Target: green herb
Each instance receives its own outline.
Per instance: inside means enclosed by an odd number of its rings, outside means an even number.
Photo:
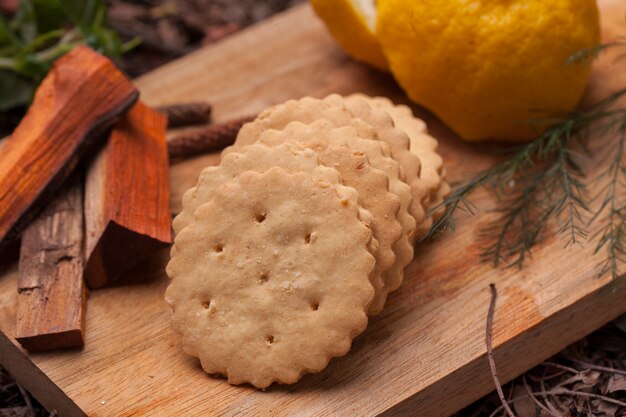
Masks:
[[[110,57],[116,58],[137,44],[137,39],[125,44],[121,42],[117,34],[106,26],[106,9],[102,0],[21,0],[19,8],[10,21],[0,16],[0,112],[29,104],[36,88],[49,70],[53,62],[79,44],[85,44]]]
[[[559,120],[536,139],[524,145],[505,160],[467,180],[460,183],[442,204],[432,209],[433,213],[443,209],[443,214],[435,223],[426,238],[454,227],[453,216],[458,209],[475,213],[476,207],[468,198],[478,188],[486,188],[498,197],[495,219],[480,233],[485,242],[482,259],[497,266],[522,267],[531,255],[532,248],[545,236],[551,224],[556,224],[556,230],[566,246],[583,244],[588,238],[588,228],[596,223],[600,223],[600,231],[590,238],[597,239],[595,253],[603,252],[607,255],[601,266],[601,274],[610,273],[616,278],[620,273],[620,269],[626,262],[626,165],[623,160],[626,143],[626,108],[616,108],[616,102],[626,96],[626,88],[615,92],[591,108],[574,112]],[[592,129],[595,134],[605,134],[609,139],[603,148],[610,159],[607,170],[592,181],[580,162],[599,151],[589,149],[589,136]],[[580,52],[572,57],[572,61],[590,57],[609,47],[626,45],[626,40]],[[600,184],[598,195],[589,195],[590,184]]]

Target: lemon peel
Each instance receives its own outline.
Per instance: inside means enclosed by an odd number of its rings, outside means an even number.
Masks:
[[[505,0],[493,1],[449,0],[378,0],[377,35],[389,62],[391,71],[411,99],[431,110],[463,138],[470,141],[489,139],[520,141],[534,138],[547,127],[529,122],[574,109],[582,96],[591,68],[590,61],[567,64],[568,57],[581,50],[595,46],[599,41],[599,17],[595,0]]]
[[[345,51],[355,59],[370,65],[380,70],[388,71],[387,61],[375,34],[376,18],[376,5],[375,0],[311,0],[311,4],[318,15],[325,23],[332,35]]]

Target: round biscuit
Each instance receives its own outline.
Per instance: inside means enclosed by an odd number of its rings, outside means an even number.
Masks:
[[[185,192],[182,201],[182,211],[174,218],[173,225],[174,233],[177,234],[192,221],[194,214],[198,207],[208,200],[213,192],[222,184],[245,172],[252,171],[262,173],[275,167],[279,167],[290,173],[303,172],[310,174],[316,182],[325,187],[335,184],[341,184],[342,179],[338,171],[334,168],[321,165],[318,154],[314,151],[292,143],[284,143],[279,146],[269,146],[258,143],[236,149],[243,152],[229,152],[223,156],[220,165],[207,167],[200,174],[197,185]],[[364,223],[371,227],[373,215],[368,211],[360,207],[360,217]],[[371,254],[376,254],[378,250],[378,241],[373,237],[370,246]],[[175,253],[176,247],[172,246],[171,255]]]
[[[372,226],[374,237],[378,242],[377,267],[373,282],[376,292],[368,313],[370,315],[378,314],[383,308],[388,294],[398,288],[402,282],[404,269],[413,258],[413,247],[398,221],[400,199],[390,191],[390,178],[398,178],[398,183],[405,184],[399,180],[399,167],[391,158],[383,156],[380,150],[382,142],[362,139],[354,128],[348,126],[337,128],[330,121],[322,119],[306,125],[300,122],[291,122],[281,130],[267,129],[259,135],[258,142],[278,147],[286,141],[296,142],[319,153],[321,164],[334,167],[342,176],[344,184],[355,188],[359,193],[361,205],[373,214]],[[359,171],[354,168],[360,164],[363,166]]]
[[[402,170],[406,182],[411,188],[413,196],[413,201],[409,209],[417,224],[421,224],[426,217],[428,198],[428,189],[420,178],[421,164],[419,158],[410,151],[410,141],[408,135],[403,131],[395,127],[393,120],[387,112],[372,107],[364,100],[355,96],[345,98],[335,94],[327,97],[323,100],[334,106],[340,107],[344,105],[350,110],[352,114],[372,126],[375,130],[377,139],[388,144],[390,148],[392,158],[398,162]],[[416,235],[414,232],[410,237],[413,241]]]
[[[354,115],[339,96],[332,95],[323,100],[307,97],[297,100],[290,100],[284,103],[273,106],[265,110],[254,120],[244,125],[241,129],[233,145],[225,149],[222,153],[228,153],[240,146],[248,145],[257,141],[261,133],[269,129],[281,130],[291,122],[301,122],[305,124],[311,124],[319,120],[326,120],[336,127],[344,127],[349,126],[356,129],[360,137],[364,139],[377,140],[378,134],[372,126]],[[394,175],[390,175],[390,190],[397,194],[401,200],[401,208],[399,212],[399,219],[405,232],[409,236],[412,242],[416,227],[416,219],[411,215],[409,210],[413,203],[412,188],[406,184],[400,184],[405,180],[401,169],[397,181]],[[391,152],[389,145],[385,142],[381,142],[381,146],[384,156],[391,157]]]
[[[378,241],[378,249],[375,255],[377,263],[372,279],[375,292],[375,296],[368,312],[369,316],[377,314],[382,310],[389,290],[385,283],[395,281],[388,275],[397,274],[397,270],[393,268],[396,263],[396,256],[393,248],[402,237],[402,228],[397,218],[400,202],[399,197],[389,191],[389,179],[386,173],[371,166],[365,153],[359,149],[358,142],[362,141],[354,128],[334,128],[329,121],[319,121],[308,125],[298,122],[289,123],[282,131],[269,129],[262,133],[258,143],[283,145],[292,142],[313,150],[319,155],[321,164],[336,169],[342,178],[343,184],[353,188],[358,192],[360,204],[372,214],[372,225],[373,237]]]
[[[273,148],[263,145],[251,148],[247,156],[243,156],[240,152],[224,154],[220,165],[207,167],[200,173],[197,184],[184,193],[182,201],[182,210],[175,218],[173,222],[173,228],[176,235],[189,224],[193,217],[195,210],[209,198],[211,193],[222,183],[246,171],[264,172],[278,165],[288,172],[311,172],[316,180],[335,184],[340,183],[341,178],[336,170],[320,166],[319,157],[314,151],[303,149],[292,144],[287,144],[280,147]]]
[[[413,111],[406,105],[395,104],[389,99],[385,97],[372,97],[361,94],[352,94],[348,99],[358,98],[366,101],[371,107],[386,111],[394,121],[395,126],[407,134],[410,140],[410,150],[421,160],[420,178],[429,190],[429,195],[427,207],[429,211],[440,205],[447,196],[450,190],[449,184],[445,180],[445,171],[443,167],[443,160],[437,151],[438,141],[428,133],[427,125],[424,121],[414,116]],[[418,239],[427,233],[433,223],[433,218],[441,214],[440,210],[432,216],[427,216],[423,222],[417,225],[416,238]]]
[[[365,329],[367,322],[366,312],[374,292],[369,280],[376,261],[368,249],[372,231],[359,219],[358,195],[354,189],[339,185],[322,186],[306,173],[289,174],[280,168],[274,168],[264,173],[246,172],[218,187],[206,202],[195,211],[193,221],[174,239],[177,249],[166,269],[172,280],[166,292],[166,301],[173,307],[173,328],[181,334],[185,353],[198,357],[206,373],[225,375],[232,384],[250,383],[258,388],[265,388],[274,382],[295,383],[305,372],[317,372],[323,369],[331,358],[347,354],[353,338]]]

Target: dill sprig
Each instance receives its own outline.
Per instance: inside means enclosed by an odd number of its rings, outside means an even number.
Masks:
[[[573,54],[565,61],[569,64],[584,62],[588,61],[588,60],[597,58],[601,53],[608,49],[616,47],[620,47],[626,46],[626,37],[619,37],[615,41],[597,45],[590,48],[586,48],[579,51]],[[617,60],[621,59],[623,55],[617,56]]]
[[[444,210],[426,237],[454,228],[454,215],[457,209],[475,213],[477,208],[468,198],[477,189],[486,188],[499,198],[494,218],[480,233],[485,244],[481,259],[497,266],[503,265],[522,268],[530,257],[532,248],[543,238],[551,225],[556,222],[556,232],[564,242],[564,247],[583,244],[588,238],[588,228],[595,222],[602,222],[601,230],[592,237],[599,239],[594,252],[606,251],[606,258],[601,267],[601,274],[609,272],[615,277],[619,275],[620,265],[626,263],[626,205],[623,200],[626,193],[626,166],[623,160],[626,137],[626,108],[615,108],[616,103],[626,95],[626,88],[617,91],[588,109],[570,113],[534,140],[522,146],[508,158],[494,166],[459,184],[442,204],[432,209],[432,213]],[[594,197],[588,194],[587,174],[580,161],[590,157],[589,134],[592,129],[610,136],[606,153],[612,157],[608,170],[602,173],[594,181],[607,182]],[[599,201],[599,208],[594,210],[589,207]]]
[[[597,179],[607,178],[606,184],[599,191],[594,200],[601,201],[600,207],[596,212],[591,222],[598,221],[602,223],[600,228],[595,237],[599,237],[594,251],[594,255],[604,250],[606,257],[601,266],[600,274],[610,273],[614,277],[619,276],[619,267],[626,262],[626,204],[624,203],[626,195],[626,165],[623,160],[626,138],[626,112],[621,119],[621,124],[616,129],[619,133],[609,155],[611,157],[607,172],[601,175]]]

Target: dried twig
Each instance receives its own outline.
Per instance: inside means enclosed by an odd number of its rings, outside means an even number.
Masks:
[[[35,417],[36,417],[36,413],[34,409],[31,401],[30,396],[24,389],[21,385],[17,384],[16,384],[19,391],[24,400],[30,416]]]
[[[549,399],[548,395],[548,391],[546,390],[545,379],[545,368],[543,374],[543,375],[540,381],[541,394],[544,398],[546,403],[549,408],[553,413],[560,414],[559,412]]]
[[[490,284],[491,298],[487,319],[486,330],[486,340],[487,354],[492,377],[497,391],[503,407],[510,417],[515,417],[504,396],[501,384],[497,375],[496,367],[492,347],[492,333],[493,317],[494,317],[497,294],[495,284]]]
[[[168,146],[170,159],[185,158],[201,154],[220,150],[234,142],[241,127],[246,123],[254,119],[254,116],[248,116],[239,118],[219,124],[211,125],[205,128],[177,136],[173,138],[168,142]]]
[[[530,374],[527,376],[534,382],[538,382],[542,380],[546,381],[552,379],[556,378],[568,372],[564,370],[562,370],[548,376],[545,376],[545,370],[544,369],[544,374],[540,377],[532,376],[534,375]]]
[[[596,399],[607,402],[615,404],[621,406],[626,407],[626,403],[611,398],[596,394],[584,392],[574,391],[562,389],[552,390],[539,392],[535,392],[529,393],[532,395],[545,397],[551,395],[567,395],[578,396]],[[529,394],[525,394],[513,398],[510,400],[505,400],[507,409],[509,404],[513,404],[515,400],[526,398],[530,396]],[[493,417],[504,409],[505,404],[504,403],[491,413],[489,417]],[[557,415],[560,416],[564,414],[560,413]]]
[[[573,368],[562,365],[554,362],[544,361],[541,365],[548,366],[564,370],[573,373],[578,373],[579,371]],[[558,374],[562,376],[562,373]]]
[[[571,361],[576,363],[590,370],[595,370],[612,373],[616,374],[625,375],[626,377],[626,371],[608,367],[587,363],[586,362],[571,358],[569,358]]]
[[[592,393],[571,390],[559,387],[551,390],[548,393],[552,395],[568,395],[585,397],[602,400],[606,402],[611,403],[624,407],[626,407],[626,402],[621,401],[608,397]]]
[[[212,107],[209,103],[203,102],[192,102],[188,103],[184,103],[157,107],[156,110],[166,115],[168,119],[168,128],[180,127],[201,124],[209,123],[211,119]]]
[[[560,417],[560,415],[552,411],[540,402],[533,393],[530,387],[527,382],[525,373],[522,377],[523,384],[526,391],[528,395],[536,405],[542,409],[549,414],[554,416],[556,417]]]

